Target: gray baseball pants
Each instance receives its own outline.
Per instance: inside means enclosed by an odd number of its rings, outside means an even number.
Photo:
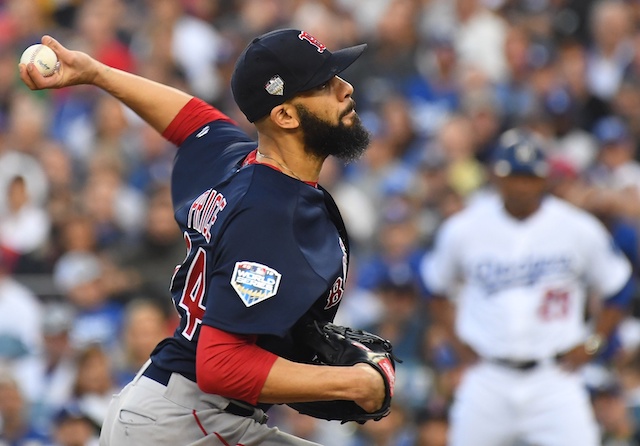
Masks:
[[[144,375],[148,362],[130,383],[118,394],[114,395],[102,428],[100,439],[100,446],[140,446],[144,445],[159,446],[202,446],[206,445],[235,446],[318,446],[320,445],[283,432],[274,427],[270,427],[265,424],[266,418],[261,410],[248,406],[249,416],[236,415],[225,410],[230,403],[229,399],[202,392],[195,383],[176,373],[172,373],[166,386]]]

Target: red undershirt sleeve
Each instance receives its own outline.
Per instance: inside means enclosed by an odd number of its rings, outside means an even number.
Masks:
[[[243,401],[256,405],[261,391],[271,368],[278,357],[274,354],[263,349],[255,344],[257,336],[253,335],[238,335],[223,331],[207,325],[201,325],[196,357],[196,371],[197,383],[200,389],[205,392]]]
[[[187,137],[200,127],[209,122],[220,120],[233,123],[233,120],[217,109],[200,99],[194,97],[181,109],[162,134],[163,137],[177,146],[181,145]]]

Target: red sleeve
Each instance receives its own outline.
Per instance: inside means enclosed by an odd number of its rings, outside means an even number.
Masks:
[[[270,370],[278,356],[261,348],[256,345],[256,336],[238,335],[226,332],[203,324],[200,331],[196,357],[196,370],[197,384],[202,391],[244,401],[254,405],[258,403],[258,398]]]
[[[219,120],[233,123],[233,120],[217,109],[200,99],[194,97],[181,109],[162,134],[167,140],[178,146],[192,133],[200,127],[209,122]]]

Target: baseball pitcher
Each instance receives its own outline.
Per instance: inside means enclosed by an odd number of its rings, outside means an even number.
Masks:
[[[347,234],[338,210],[330,195],[316,183],[324,160],[330,154],[346,160],[356,159],[368,145],[368,134],[356,115],[351,85],[337,75],[357,59],[365,49],[365,44],[333,52],[306,31],[289,29],[270,32],[253,40],[239,57],[232,78],[232,91],[239,108],[258,131],[258,143],[252,140],[230,118],[208,104],[185,93],[126,72],[107,67],[83,53],[69,50],[47,35],[41,41],[55,51],[60,62],[59,71],[45,79],[32,64],[20,65],[20,77],[31,89],[56,88],[80,84],[93,84],[122,101],[178,147],[171,184],[176,220],[183,234],[186,252],[171,279],[170,290],[181,321],[173,336],[161,342],[135,378],[113,399],[101,433],[100,445],[308,445],[312,443],[268,426],[266,412],[272,404],[286,403],[319,418],[365,421],[378,419],[388,414],[393,387],[394,363],[390,345],[381,339],[356,330],[337,329],[331,324],[343,295],[348,267],[349,247]]]

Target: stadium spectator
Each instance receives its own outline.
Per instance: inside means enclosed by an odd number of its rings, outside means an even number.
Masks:
[[[55,427],[53,430],[53,435],[54,443],[50,446],[98,446],[99,442],[98,434],[101,427],[92,419],[79,407],[76,404],[70,403],[58,411],[54,417]]]
[[[42,345],[42,310],[37,297],[33,291],[16,280],[12,275],[12,258],[6,251],[0,250],[0,366],[5,366],[14,373],[20,386],[20,391],[26,395],[32,388],[29,384],[29,377],[20,372],[20,368],[29,366],[37,355]]]
[[[48,212],[41,206],[35,204],[29,195],[25,178],[19,175],[10,180],[7,190],[7,209],[0,217],[0,246],[12,251],[18,256],[15,272],[41,272],[44,268],[39,265],[45,260],[45,250],[47,246],[51,224]]]
[[[423,251],[421,244],[417,216],[409,201],[403,196],[388,197],[386,205],[382,210],[382,219],[378,232],[378,241],[379,245],[372,255],[361,259],[358,276],[358,286],[370,290],[376,289],[390,276],[399,278],[404,281],[413,281],[417,284],[418,270]]]
[[[459,58],[459,62],[463,70],[478,71],[481,76],[485,76],[493,82],[501,81],[506,77],[507,67],[504,49],[507,32],[507,24],[503,18],[496,14],[482,0],[456,0],[455,9],[457,21],[454,44]]]
[[[418,413],[417,420],[417,438],[415,444],[412,446],[446,446],[447,444],[449,422],[446,413],[433,410],[430,411],[425,409],[422,413]]]
[[[77,372],[70,401],[78,406],[96,425],[101,426],[106,414],[108,406],[112,397],[118,390],[113,374],[112,361],[107,352],[98,344],[91,344],[80,351],[77,360]]]
[[[640,426],[638,426],[637,421],[627,406],[623,390],[615,377],[610,376],[606,381],[591,389],[591,399],[594,409],[595,416],[600,428],[601,442],[601,446],[636,446],[640,445]]]
[[[125,309],[124,320],[119,355],[114,358],[114,376],[118,386],[122,387],[131,380],[144,364],[157,344],[171,333],[172,328],[169,324],[165,309],[157,301],[146,298],[137,298],[128,303]]]
[[[28,404],[15,378],[10,374],[4,370],[0,372],[0,419],[2,422],[0,425],[0,444],[6,444],[12,446],[28,445],[39,446],[48,446],[48,439],[47,435],[38,432],[32,424],[29,415],[29,411]]]
[[[43,346],[34,363],[31,373],[23,369],[21,373],[29,373],[29,381],[31,413],[31,419],[40,432],[50,432],[55,423],[54,416],[71,398],[73,385],[76,375],[75,351],[72,347],[70,337],[74,321],[74,312],[70,306],[57,302],[51,302],[43,305],[43,319],[42,323],[43,341]]]
[[[173,311],[169,290],[169,279],[172,275],[176,266],[184,257],[184,243],[182,234],[173,219],[173,211],[169,189],[165,184],[155,190],[149,192],[147,216],[143,222],[141,236],[133,241],[128,239],[121,243],[113,244],[108,250],[111,263],[116,268],[109,280],[119,282],[118,293],[122,300],[126,301],[141,295],[152,299],[162,306],[165,312]]]
[[[627,2],[601,0],[595,4],[590,13],[590,27],[592,42],[589,51],[587,78],[591,91],[601,99],[610,100],[616,93],[622,80],[625,70],[632,61],[634,54],[632,39],[633,25],[632,18]]]
[[[122,324],[123,310],[122,304],[111,299],[103,273],[103,264],[97,255],[88,252],[70,251],[61,256],[54,265],[54,282],[67,302],[73,306],[76,314],[71,335],[72,345],[77,349],[82,349],[94,343],[98,343],[108,350],[115,351],[117,345]]]

